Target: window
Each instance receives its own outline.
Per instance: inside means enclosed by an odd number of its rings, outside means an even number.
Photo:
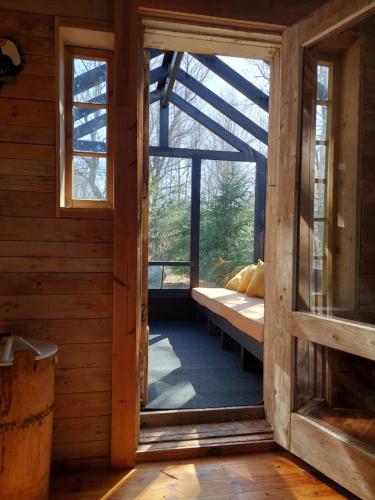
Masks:
[[[315,141],[315,163],[314,176],[313,217],[312,276],[312,310],[326,310],[327,306],[329,284],[328,283],[328,269],[330,252],[329,245],[329,188],[330,152],[332,132],[331,116],[332,110],[332,66],[321,62],[317,68],[316,126]]]
[[[111,103],[112,95],[112,66],[111,53],[107,51],[72,47],[66,47],[65,80],[65,154],[64,191],[65,197],[63,206],[73,208],[111,208],[113,188],[112,141],[111,129],[112,111]]]

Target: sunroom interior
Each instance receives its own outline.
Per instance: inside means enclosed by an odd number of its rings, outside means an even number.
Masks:
[[[265,219],[269,95],[271,73],[270,62],[254,59],[149,49],[145,53],[149,61],[149,106],[148,263],[148,300],[149,342],[141,351],[144,367],[148,363],[142,394],[143,410],[199,409],[261,405],[263,401],[262,387],[263,371],[264,275],[253,282],[254,293],[246,292],[259,261],[259,276],[263,270]]]

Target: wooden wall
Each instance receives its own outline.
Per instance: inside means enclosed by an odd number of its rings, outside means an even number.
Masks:
[[[362,321],[374,323],[375,319],[375,23],[372,19],[367,25],[367,32],[364,41],[364,69],[363,100],[362,140],[361,157],[361,220],[360,229],[361,233],[360,264],[360,309]]]
[[[0,91],[0,329],[31,338],[47,339],[59,344],[59,359],[56,369],[56,401],[53,452],[54,460],[81,459],[92,457],[108,457],[110,453],[112,316],[113,231],[111,219],[56,217],[55,171],[56,101],[54,43],[55,15],[88,20],[113,22],[113,0],[33,0],[1,0],[0,33],[17,37],[25,52],[26,64],[15,85],[4,86]],[[247,0],[197,2],[158,0],[139,0],[143,7],[189,12],[202,16],[213,15],[281,25],[291,24],[320,5],[325,0],[258,0],[249,7]]]
[[[0,322],[1,332],[7,331],[30,338],[47,339],[59,344],[58,363],[56,367],[56,400],[53,453],[54,459],[80,458],[109,455],[110,441],[112,298],[112,219],[81,219],[56,217],[55,168],[55,143],[54,16],[0,11],[0,34],[14,36],[21,44],[25,54],[26,64],[15,85],[7,85],[0,89]]]
[[[283,25],[287,26],[294,23],[328,0],[252,0],[250,9],[248,0],[219,1],[215,0],[196,0],[192,2],[185,0],[138,0],[138,4],[144,8],[157,11],[161,9],[172,12],[187,12],[193,15],[202,16],[213,16],[232,19],[247,20],[268,24]],[[35,13],[35,12],[52,15],[67,16],[91,20],[99,20],[113,22],[114,18],[114,0],[78,0],[74,2],[69,0],[1,0],[1,8]]]

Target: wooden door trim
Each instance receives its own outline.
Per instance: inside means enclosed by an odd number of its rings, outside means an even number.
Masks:
[[[135,465],[140,416],[139,391],[139,350],[141,322],[141,297],[142,281],[141,276],[142,190],[143,140],[143,57],[144,30],[142,24],[142,14],[138,8],[138,0],[129,0],[126,4],[121,0],[115,0],[115,42],[114,93],[115,138],[114,145],[114,196],[115,200],[114,213],[113,337],[112,360],[112,417],[111,440],[111,462],[114,467],[131,467]],[[233,38],[236,39],[237,20],[222,19],[227,29],[233,29]],[[187,15],[176,14],[175,23],[185,23],[193,20]],[[271,149],[277,149],[278,141],[278,127],[275,127],[275,140],[271,140]],[[272,356],[265,357],[265,370],[272,365]],[[273,384],[267,386],[268,400],[272,400]],[[272,163],[276,163],[277,152],[271,153]],[[275,59],[280,49],[272,47]],[[274,34],[279,32],[279,26],[273,26]],[[274,102],[273,108],[277,114],[278,105]],[[130,70],[134,78],[129,78]],[[166,19],[171,20],[170,14]]]

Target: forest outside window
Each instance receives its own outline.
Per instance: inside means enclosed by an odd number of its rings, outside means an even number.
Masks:
[[[92,49],[84,49],[73,47],[66,47],[65,82],[65,201],[64,206],[71,208],[112,208],[113,181],[111,121],[111,76],[112,72],[111,53],[107,51]]]

